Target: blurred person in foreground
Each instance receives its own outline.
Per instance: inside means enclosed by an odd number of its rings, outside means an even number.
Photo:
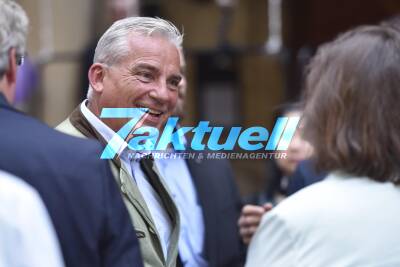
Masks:
[[[311,157],[313,149],[309,142],[303,139],[303,127],[301,122],[290,143],[288,148],[285,152],[287,156],[284,158],[273,159],[266,163],[269,171],[269,175],[266,188],[263,192],[245,198],[246,205],[242,208],[241,214],[238,223],[240,230],[240,234],[244,243],[249,244],[252,237],[257,229],[263,215],[270,210],[275,205],[284,199],[288,194],[288,190],[298,190],[300,184],[297,180],[299,175],[295,176],[296,180],[292,182],[292,177],[298,166]],[[300,102],[282,104],[276,108],[275,121],[280,117],[302,117],[303,113],[303,108]],[[314,180],[315,175],[307,178]],[[305,186],[304,183],[300,185]]]
[[[96,142],[76,138],[63,134],[16,110],[9,104],[14,102],[15,93],[17,66],[25,52],[28,21],[25,13],[19,5],[13,1],[0,0],[0,152],[0,168],[19,177],[32,186],[40,195],[48,211],[59,241],[66,267],[109,266],[121,267],[136,266],[142,266],[138,243],[130,223],[129,216],[107,163],[99,159],[101,148]],[[33,251],[45,256],[48,251]],[[35,222],[37,218],[31,217],[29,221]],[[0,247],[11,245],[1,243]],[[9,217],[18,216],[14,212]],[[18,250],[17,246],[8,248]],[[6,205],[1,201],[0,205]]]
[[[317,168],[331,172],[326,179],[302,190],[290,197],[264,216],[260,225],[250,244],[246,266],[324,266],[400,266],[400,232],[398,228],[400,221],[399,205],[400,201],[400,108],[398,104],[400,100],[400,34],[389,27],[372,26],[363,26],[345,33],[332,42],[321,46],[310,64],[306,83],[307,89],[305,98],[304,127],[306,138],[313,143]]]
[[[23,181],[16,177],[0,170],[0,267],[16,267],[20,266],[41,267],[63,267],[64,265],[57,238],[52,224],[46,209],[40,197],[35,189]],[[42,251],[46,251],[45,255]]]
[[[115,22],[103,35],[98,42],[93,62],[88,73],[90,84],[88,91],[88,99],[83,101],[57,129],[66,133],[77,136],[96,139],[106,146],[129,119],[111,118],[104,119],[99,118],[103,108],[147,108],[148,110],[135,127],[148,126],[161,129],[171,115],[177,102],[178,90],[182,77],[180,66],[179,50],[182,44],[183,37],[177,28],[169,22],[160,18],[138,17],[130,17]],[[165,267],[175,266],[178,253],[178,241],[180,224],[178,211],[165,185],[153,160],[141,151],[132,150],[127,144],[132,136],[128,136],[121,145],[116,156],[111,160],[112,170],[121,190],[138,237],[145,266],[158,267]]]
[[[177,157],[178,158],[160,158],[155,161],[163,176],[164,180],[171,192],[179,211],[181,222],[181,229],[179,243],[179,249],[178,266],[193,267],[219,267],[228,266],[232,267],[243,266],[244,262],[244,255],[236,222],[239,216],[241,205],[239,194],[236,186],[232,169],[228,160],[217,159],[211,160],[186,159]],[[183,75],[179,88],[177,102],[173,116],[182,119],[185,113],[185,101],[187,90],[187,84],[185,76]],[[184,53],[180,49],[180,56],[181,72],[184,74],[186,67]],[[170,147],[167,153],[182,153]],[[182,136],[184,145],[191,142]],[[195,152],[188,148],[185,152]]]

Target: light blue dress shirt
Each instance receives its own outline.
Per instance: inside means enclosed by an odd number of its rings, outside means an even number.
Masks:
[[[209,265],[202,255],[203,254],[204,236],[205,231],[204,226],[204,221],[202,209],[198,202],[196,190],[185,159],[179,158],[168,157],[160,159],[156,159],[155,162],[162,175],[162,176],[170,191],[177,206],[181,220],[181,228],[178,247],[180,256],[183,264],[186,267],[206,267]],[[172,150],[170,153],[174,153]]]

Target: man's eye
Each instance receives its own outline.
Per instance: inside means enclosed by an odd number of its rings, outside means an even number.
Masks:
[[[169,82],[170,86],[171,89],[174,90],[178,90],[178,89],[180,85],[180,79],[174,79]]]
[[[153,79],[153,75],[151,73],[147,72],[140,72],[137,74],[140,80],[144,82],[149,82]]]

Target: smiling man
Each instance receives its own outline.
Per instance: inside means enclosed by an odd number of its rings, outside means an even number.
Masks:
[[[99,119],[103,108],[146,108],[147,112],[135,127],[148,126],[161,128],[172,113],[177,101],[178,93],[178,86],[182,78],[180,67],[179,51],[182,41],[182,36],[173,24],[159,18],[131,17],[116,22],[106,31],[97,44],[93,62],[88,73],[90,83],[88,93],[88,99],[79,105],[66,120],[57,127],[58,130],[77,136],[99,139],[105,146],[129,119]],[[137,160],[138,151],[130,151],[126,144],[119,149],[118,155],[112,160],[114,175],[119,185],[138,237],[145,266],[175,266],[177,254],[177,245],[179,233],[179,216],[176,208],[152,160],[147,157]],[[135,157],[130,156],[136,153]]]

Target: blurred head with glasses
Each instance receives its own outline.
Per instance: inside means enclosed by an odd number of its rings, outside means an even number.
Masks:
[[[26,49],[26,40],[28,29],[28,19],[25,12],[23,10],[18,4],[10,0],[0,0],[0,91],[6,98],[9,103],[12,103],[14,99],[17,67],[23,63],[24,56]]]

